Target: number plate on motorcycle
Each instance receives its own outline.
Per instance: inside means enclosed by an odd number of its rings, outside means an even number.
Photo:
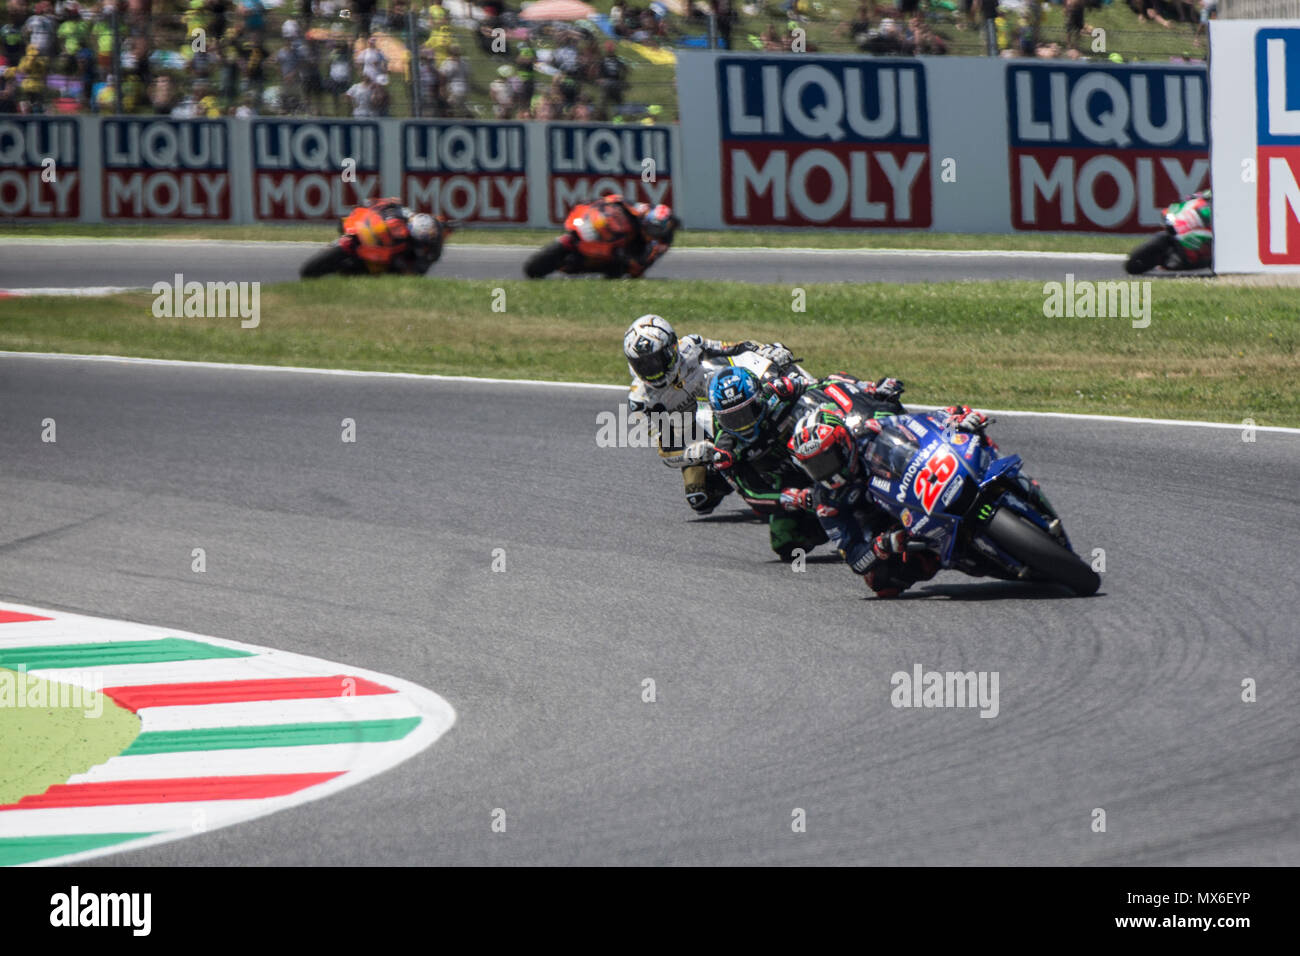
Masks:
[[[930,458],[914,480],[912,490],[914,494],[921,502],[927,514],[932,513],[944,489],[958,471],[958,461],[954,454],[945,446],[941,446]]]

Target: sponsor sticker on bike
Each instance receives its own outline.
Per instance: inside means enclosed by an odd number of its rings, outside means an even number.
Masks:
[[[941,497],[941,502],[945,508],[950,505],[952,501],[960,492],[964,484],[965,479],[961,475],[957,475],[951,482],[948,487],[943,493]]]
[[[958,459],[947,447],[941,447],[930,456],[925,465],[916,476],[912,486],[913,493],[921,502],[926,514],[932,513],[944,489],[958,472]]]

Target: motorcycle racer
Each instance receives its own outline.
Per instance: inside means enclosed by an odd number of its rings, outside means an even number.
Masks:
[[[667,460],[680,456],[686,445],[687,422],[693,423],[697,403],[705,399],[710,370],[701,363],[705,360],[726,358],[752,352],[766,358],[776,370],[783,371],[794,364],[793,354],[780,343],[758,344],[751,341],[725,342],[693,334],[679,339],[671,324],[658,314],[646,314],[635,320],[624,335],[623,348],[633,379],[628,400],[629,415],[644,414],[670,413],[669,421],[679,420],[680,428],[659,431],[654,435],[660,456]],[[697,514],[708,515],[731,489],[701,457],[682,468],[685,494],[688,504]]]
[[[366,207],[375,211],[382,219],[385,228],[375,231],[373,240],[378,246],[392,248],[391,271],[407,274],[423,275],[440,258],[443,242],[445,219],[424,213],[416,213],[395,197],[386,197],[369,201]]]
[[[713,466],[735,489],[757,514],[768,516],[770,545],[785,563],[792,561],[797,548],[808,550],[828,539],[819,524],[803,509],[785,507],[782,503],[783,488],[808,483],[807,476],[795,468],[784,447],[792,432],[797,404],[804,391],[815,383],[796,372],[763,383],[747,368],[729,368],[716,373],[709,382],[708,395],[714,418],[714,440],[711,447],[702,441],[687,452],[695,455],[711,448]]]
[[[1167,210],[1169,221],[1175,231],[1178,243],[1182,246],[1189,265],[1208,264],[1211,256],[1213,243],[1211,191],[1205,190],[1194,194],[1190,197],[1170,205]]]
[[[645,203],[630,204],[622,194],[613,193],[604,195],[595,206],[616,226],[626,223],[625,227],[617,230],[618,235],[628,235],[626,242],[611,243],[606,275],[612,278],[626,276],[637,278],[644,274],[650,266],[667,252],[681,223],[668,205],[660,204],[652,207]]]
[[[824,405],[805,414],[795,425],[786,448],[803,473],[813,480],[812,488],[784,488],[779,499],[787,510],[813,512],[838,553],[880,598],[894,598],[915,583],[933,578],[939,569],[939,556],[930,550],[908,549],[909,531],[876,505],[866,486],[871,477],[873,442],[881,427],[874,419],[865,423],[865,433],[857,437],[849,430],[835,405]],[[996,446],[984,432],[990,423],[986,416],[962,404],[945,408],[944,426],[967,433],[996,452]],[[900,395],[904,384],[894,379],[883,379],[876,387]]]

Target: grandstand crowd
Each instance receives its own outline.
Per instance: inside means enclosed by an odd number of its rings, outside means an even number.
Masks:
[[[787,0],[760,5],[726,0],[653,0],[641,6],[616,2],[601,13],[577,0],[539,0],[554,7],[514,9],[501,0],[472,4],[460,0],[148,0],[5,0],[0,23],[0,113],[69,114],[88,112],[197,117],[273,115],[478,117],[504,119],[653,121],[675,94],[668,79],[638,86],[634,71],[650,65],[672,68],[675,47],[710,45],[771,52],[855,51],[867,55],[940,55],[950,52],[953,32],[988,30],[998,56],[1089,57],[1089,10],[1102,8],[1102,0],[1063,0],[1065,31],[1051,38],[1034,21],[1039,11],[1027,0],[862,0],[816,42],[805,27],[828,18],[821,0]],[[1214,15],[1215,0],[1126,0],[1135,20],[1187,33],[1189,46],[1202,50],[1205,22]],[[554,8],[556,17],[537,14]]]

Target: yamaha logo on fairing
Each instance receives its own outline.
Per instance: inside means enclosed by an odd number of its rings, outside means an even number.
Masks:
[[[940,445],[940,441],[936,439],[926,446],[912,461],[904,475],[895,499],[900,504],[905,502],[907,489],[916,473]]]

